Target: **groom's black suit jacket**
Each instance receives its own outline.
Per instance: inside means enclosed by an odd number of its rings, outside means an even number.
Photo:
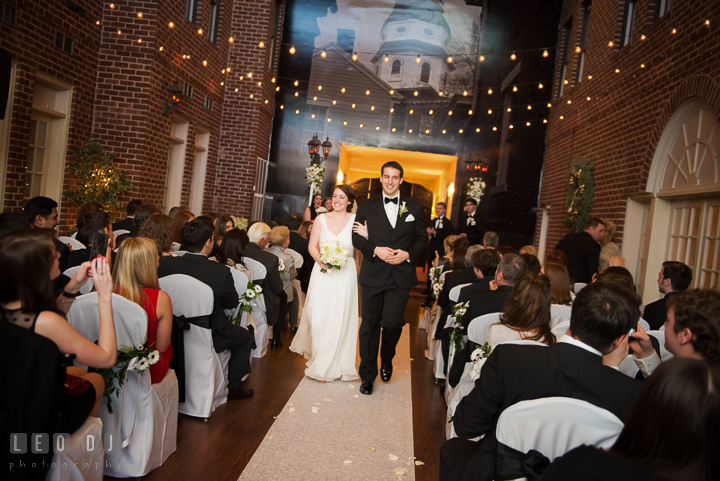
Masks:
[[[423,209],[419,203],[411,198],[401,194],[399,200],[399,207],[405,203],[406,213],[398,217],[395,228],[390,224],[384,206],[383,196],[378,194],[359,206],[355,221],[364,224],[367,220],[368,232],[368,239],[353,233],[353,245],[363,253],[364,258],[359,277],[359,284],[371,287],[383,287],[391,276],[398,287],[410,289],[417,284],[417,275],[415,269],[415,262],[425,249],[428,241]],[[409,253],[409,260],[398,265],[390,265],[374,255],[374,250],[377,246],[403,250]],[[414,216],[414,220],[408,221],[410,215]]]
[[[502,344],[496,347],[484,365],[474,388],[457,406],[453,422],[456,433],[462,438],[471,438],[487,433],[478,452],[472,458],[462,479],[481,480],[492,480],[494,475],[495,454],[497,443],[495,430],[499,415],[507,408],[521,401],[558,396],[582,400],[609,411],[625,422],[629,416],[641,388],[643,384],[613,369],[602,364],[602,357],[570,343],[557,343],[549,347]]]

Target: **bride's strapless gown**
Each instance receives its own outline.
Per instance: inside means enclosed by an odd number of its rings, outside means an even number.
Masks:
[[[352,235],[353,215],[340,233],[335,235],[328,228],[325,215],[321,214],[316,218],[315,225],[321,228],[319,240],[320,246],[331,242],[340,241],[348,251],[349,255],[346,265],[339,270],[333,269],[325,273],[320,272],[321,268],[318,262],[314,265],[298,330],[290,347],[292,351],[303,355],[308,360],[305,375],[317,380],[328,381],[339,379],[346,381],[359,378],[355,364],[358,333],[358,296],[356,267],[353,257]]]

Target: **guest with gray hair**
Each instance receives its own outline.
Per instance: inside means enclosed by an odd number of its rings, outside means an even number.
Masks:
[[[489,231],[484,234],[483,240],[483,244],[484,248],[489,249],[496,249],[499,244],[499,236],[495,232]]]

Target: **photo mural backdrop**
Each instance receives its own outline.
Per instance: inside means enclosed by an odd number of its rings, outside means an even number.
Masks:
[[[481,7],[466,5],[464,1],[393,0],[299,0],[287,3],[278,75],[276,105],[267,189],[267,195],[273,199],[264,212],[264,218],[276,218],[301,213],[307,204],[309,191],[304,172],[310,161],[307,144],[316,133],[322,142],[328,139],[334,146],[324,164],[325,172],[322,193],[327,197],[336,181],[341,144],[455,155],[460,151],[457,132],[466,124],[472,104],[472,94],[476,68]]]

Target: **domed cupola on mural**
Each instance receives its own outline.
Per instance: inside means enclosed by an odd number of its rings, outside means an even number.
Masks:
[[[446,61],[447,55],[446,48],[452,37],[449,25],[444,17],[444,10],[441,2],[430,0],[398,0],[382,27],[381,34],[381,46],[371,61],[376,67],[376,74],[383,80],[396,89],[426,87],[431,87],[438,91],[443,90],[447,72],[454,70],[454,66]]]

